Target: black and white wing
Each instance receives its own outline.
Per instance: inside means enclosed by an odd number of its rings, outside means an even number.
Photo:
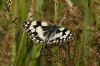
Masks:
[[[29,22],[24,22],[22,25],[26,32],[32,40],[38,42],[43,43],[46,39],[45,35],[44,37],[44,32],[45,32],[43,28],[44,27],[48,26],[48,23],[39,21],[27,21]]]
[[[26,21],[28,22],[24,22],[22,25],[26,32],[33,41],[40,43],[44,43],[49,44],[62,42],[69,41],[71,39],[73,39],[73,36],[69,30],[64,27],[56,26],[57,25],[48,24],[47,22],[43,21]]]
[[[68,41],[72,39],[73,39],[73,34],[69,31],[71,30],[69,30],[64,27],[59,27],[55,32],[54,36],[51,36],[48,41],[48,43],[51,43],[49,44],[54,43],[60,43]]]

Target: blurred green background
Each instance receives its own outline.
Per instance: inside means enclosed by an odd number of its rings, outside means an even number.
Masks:
[[[0,0],[0,66],[100,66],[100,0]],[[69,42],[67,42],[61,45],[60,44],[54,45],[49,46],[49,47],[44,49],[44,51],[40,51],[43,46],[41,44],[37,44],[30,39],[26,34],[23,29],[21,25],[24,22],[28,20],[44,20],[53,24],[54,24],[66,27],[71,30],[75,37],[75,39]]]

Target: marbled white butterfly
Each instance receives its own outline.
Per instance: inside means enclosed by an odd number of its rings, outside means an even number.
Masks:
[[[67,28],[54,25],[48,23],[44,21],[26,21],[28,22],[24,22],[22,25],[24,29],[29,36],[32,40],[38,43],[44,43],[48,44],[57,43],[61,43],[66,41],[70,41],[68,40],[73,39],[73,35]]]

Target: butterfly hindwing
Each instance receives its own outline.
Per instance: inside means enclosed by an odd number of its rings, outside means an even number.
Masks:
[[[56,26],[57,25],[48,24],[47,22],[43,21],[27,21],[29,22],[24,22],[22,25],[26,32],[32,40],[39,43],[43,43],[47,42],[47,44],[57,43],[62,42],[69,41],[67,40],[73,39],[73,36],[69,30],[64,27]]]
[[[70,41],[68,40],[73,39],[73,36],[69,30],[63,27],[59,27],[55,33],[53,37],[50,38],[48,42],[51,43],[57,43],[61,42],[61,43],[66,41]]]

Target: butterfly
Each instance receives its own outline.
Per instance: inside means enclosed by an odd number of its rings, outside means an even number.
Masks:
[[[71,30],[66,29],[68,28],[63,27],[48,23],[45,21],[27,21],[22,24],[23,28],[30,38],[37,43],[44,43],[49,44],[58,43],[62,43],[70,40],[73,39],[73,34],[69,31]]]

